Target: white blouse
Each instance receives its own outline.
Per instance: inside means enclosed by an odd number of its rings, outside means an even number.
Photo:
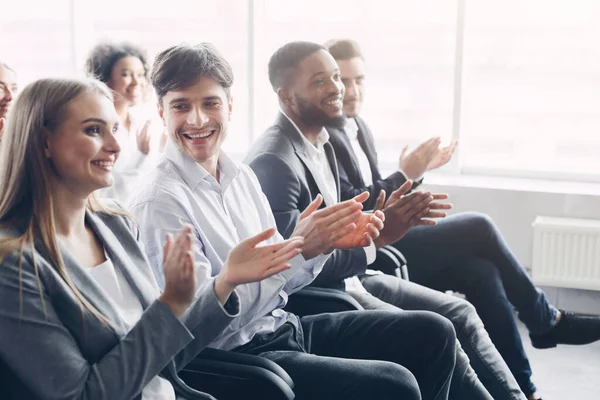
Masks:
[[[114,302],[118,311],[126,326],[128,331],[136,324],[143,314],[143,310],[140,302],[136,296],[125,278],[119,269],[114,268],[112,261],[107,256],[107,260],[101,264],[93,268],[87,270],[92,278],[96,281]],[[171,383],[167,380],[157,375],[145,386],[142,392],[142,400],[176,400],[174,389]]]

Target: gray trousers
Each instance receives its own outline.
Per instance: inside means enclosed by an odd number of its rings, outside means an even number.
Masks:
[[[445,317],[453,323],[459,341],[456,364],[450,395],[451,399],[511,399],[525,400],[526,398],[506,364],[490,339],[475,309],[468,301],[452,296],[388,275],[365,275],[360,277],[362,284],[371,295],[367,295],[351,291],[348,292],[366,309],[382,309],[399,308],[407,310],[424,310],[434,312]]]

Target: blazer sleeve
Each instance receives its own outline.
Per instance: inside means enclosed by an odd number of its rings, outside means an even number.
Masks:
[[[18,256],[13,254],[6,257],[2,262],[0,270],[0,343],[0,355],[18,377],[42,399],[130,399],[138,395],[149,381],[154,377],[194,338],[185,326],[170,310],[167,305],[157,300],[146,309],[138,323],[111,349],[99,360],[89,360],[81,352],[74,338],[60,320],[60,302],[66,300],[52,298],[37,275],[30,256],[24,254],[22,265],[20,269]],[[37,255],[38,269],[42,260]]]
[[[276,222],[279,231],[284,238],[289,238],[292,234],[301,212],[300,208],[301,183],[291,166],[280,157],[271,153],[263,153],[252,159],[249,163],[259,181],[272,209]],[[327,286],[346,278],[364,272],[367,266],[366,255],[363,247],[349,250],[334,250],[321,271],[315,279],[314,284]]]

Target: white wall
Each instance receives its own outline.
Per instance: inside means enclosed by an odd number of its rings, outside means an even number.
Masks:
[[[478,211],[490,215],[496,223],[516,257],[526,268],[530,269],[532,257],[532,241],[533,237],[532,224],[537,215],[545,216],[600,219],[600,185],[566,184],[555,182],[540,182],[520,180],[511,180],[496,178],[457,178],[432,176],[425,179],[431,183],[423,186],[435,192],[449,193],[454,212],[469,211]],[[566,289],[544,288],[551,301],[558,306],[574,311],[600,314],[600,292]]]

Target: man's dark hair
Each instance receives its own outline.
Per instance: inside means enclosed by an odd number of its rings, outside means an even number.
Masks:
[[[302,60],[320,50],[328,51],[323,45],[310,42],[299,41],[286,44],[277,50],[271,57],[268,66],[269,79],[275,93],[281,87],[286,87],[289,83],[293,71]]]
[[[364,60],[363,56],[358,43],[353,40],[347,39],[333,39],[325,43],[325,47],[333,57],[336,61],[339,60],[348,60],[357,57],[359,57]]]
[[[230,98],[230,89],[234,80],[232,68],[218,51],[215,46],[209,43],[201,43],[196,45],[182,44],[168,48],[157,55],[153,64],[151,76],[151,82],[156,92],[160,104],[162,104],[162,99],[167,92],[186,88],[192,86],[202,77],[210,77],[220,84]]]
[[[144,74],[146,78],[149,70],[147,59],[144,51],[138,47],[128,43],[121,43],[117,44],[111,43],[102,43],[95,46],[90,53],[85,63],[85,69],[87,74],[92,78],[98,79],[102,82],[107,83],[110,79],[112,75],[112,71],[115,65],[120,59],[131,56],[136,57],[141,61],[144,68]]]

